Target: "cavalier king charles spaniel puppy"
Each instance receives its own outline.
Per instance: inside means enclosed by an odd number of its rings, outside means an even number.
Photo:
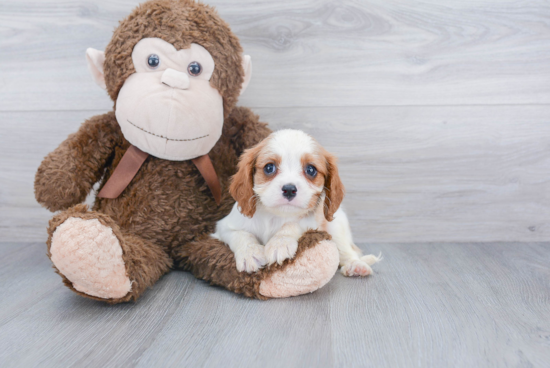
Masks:
[[[260,143],[244,152],[240,159],[237,172],[232,179],[230,191],[236,202],[230,214],[217,223],[215,232],[212,236],[226,243],[234,253],[238,271],[254,272],[268,264],[281,263],[286,259],[295,257],[299,238],[309,229],[318,229],[328,232],[338,247],[341,273],[346,276],[366,276],[372,273],[371,265],[381,260],[380,256],[369,255],[363,256],[360,249],[354,245],[350,228],[346,214],[340,207],[344,194],[344,187],[339,176],[335,158],[310,136],[299,130],[286,129],[273,133]]]

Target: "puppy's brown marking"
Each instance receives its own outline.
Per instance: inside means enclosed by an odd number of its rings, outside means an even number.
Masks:
[[[259,156],[255,165],[255,169],[254,182],[259,186],[266,184],[273,180],[279,172],[281,161],[281,156],[262,150],[259,154]],[[264,167],[270,163],[275,165],[276,169],[275,173],[269,175],[264,173]]]
[[[302,169],[302,173],[310,183],[317,187],[323,187],[325,180],[327,169],[324,157],[322,155],[306,153],[301,158]],[[317,171],[317,174],[314,178],[306,174],[306,169],[309,164],[315,167]],[[316,143],[317,147],[319,145]]]
[[[343,199],[345,192],[344,186],[339,176],[337,165],[337,160],[335,156],[331,154],[323,148],[321,148],[326,163],[327,173],[325,183],[325,198],[324,211],[325,217],[328,221],[332,221],[334,213],[337,211]]]
[[[256,199],[254,191],[254,178],[256,163],[260,153],[267,144],[268,140],[266,139],[253,147],[244,151],[239,160],[237,173],[231,178],[231,184],[229,190],[232,197],[237,201],[240,210],[242,214],[248,217],[252,217],[256,210]]]

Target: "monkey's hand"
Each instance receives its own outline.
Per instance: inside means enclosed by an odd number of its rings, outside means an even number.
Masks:
[[[115,146],[122,141],[122,135],[116,121],[114,111],[106,114],[96,116],[86,121],[76,133],[72,134],[56,149],[45,157],[36,174],[34,186],[36,199],[39,203],[53,212],[54,211],[66,209],[76,204],[83,202],[95,183],[102,177],[106,163],[112,155]]]

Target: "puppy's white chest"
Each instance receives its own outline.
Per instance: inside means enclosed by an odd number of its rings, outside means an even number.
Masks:
[[[260,242],[265,245],[285,224],[290,223],[297,224],[303,234],[305,232],[309,229],[317,229],[318,226],[313,216],[309,216],[305,218],[285,218],[270,216],[265,216],[263,219],[255,224],[261,226],[254,226],[255,228],[248,230],[254,233]]]

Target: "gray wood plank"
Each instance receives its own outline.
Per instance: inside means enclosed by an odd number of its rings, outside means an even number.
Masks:
[[[550,119],[545,106],[491,106],[397,107],[339,108],[254,109],[275,128],[297,128],[309,132],[340,159],[339,168],[348,193],[344,203],[350,219],[357,242],[382,241],[550,241],[550,196],[549,187],[550,157],[547,152],[550,135]]]
[[[467,2],[458,0],[405,2],[401,1],[337,1],[329,0],[243,1],[212,0],[208,2],[216,7],[242,41],[246,53],[253,57],[254,77],[242,100],[245,105],[256,107],[479,104],[546,104],[550,102],[550,9],[546,0],[516,1],[486,0]],[[0,77],[3,87],[0,91],[0,111],[108,109],[113,105],[106,94],[95,86],[88,74],[84,54],[87,47],[104,48],[110,39],[114,27],[140,1],[4,0],[0,3]]]
[[[0,300],[0,327],[57,289],[61,288],[60,282],[61,278],[52,271],[51,264],[46,255],[46,247],[44,243],[0,243],[0,256],[2,259],[2,266],[0,269],[0,294],[2,297]]]
[[[550,359],[550,352],[548,348],[549,292],[548,244],[420,244],[382,247],[386,257],[376,276],[367,282],[340,279],[332,285],[335,291],[331,296],[331,317],[333,340],[337,342],[333,348],[339,352],[336,366],[354,366],[358,356],[362,356],[371,366],[468,367],[547,366]],[[369,251],[379,248],[371,244]]]
[[[0,359],[5,367],[20,366],[220,366],[235,367],[315,366],[326,367],[357,366],[401,367],[546,367],[550,357],[550,243],[418,243],[408,244],[369,243],[361,247],[367,252],[384,252],[385,260],[375,267],[375,276],[361,279],[349,279],[337,274],[329,284],[318,292],[300,297],[264,302],[246,299],[194,279],[189,273],[173,272],[165,277],[138,302],[112,306],[80,298],[61,286],[59,277],[49,278],[45,286],[53,290],[41,298],[32,298],[36,289],[37,275],[47,272],[54,274],[46,262],[41,262],[23,272],[13,272],[11,279],[1,278],[0,287],[4,292],[8,282],[25,286],[11,289],[10,296],[26,301],[18,314],[5,319],[6,307],[0,309]],[[25,264],[45,258],[42,248],[35,245],[1,243],[1,254],[20,253],[19,263]],[[15,259],[1,257],[0,269],[13,264]]]
[[[275,300],[265,302],[212,294],[210,290],[197,288],[187,307],[179,310],[173,315],[173,323],[160,334],[151,347],[139,359],[138,367],[163,366],[176,366],[185,361],[194,366],[215,367],[262,366],[331,367],[336,353],[332,349],[330,315],[330,302],[328,290],[322,289],[317,293],[298,298]]]
[[[55,274],[45,253],[45,244],[10,244],[0,243],[0,249],[18,246],[17,257],[2,257],[2,272],[0,276],[0,292],[5,296],[0,303],[0,362],[5,366],[130,366],[152,342],[174,311],[199,282],[187,273],[174,274],[164,278],[137,303],[113,306],[78,297],[62,285],[61,278]]]
[[[550,166],[547,143],[550,139],[550,106],[435,106],[431,107],[294,108],[283,109],[257,108],[256,112],[275,129],[293,127],[309,132],[340,158],[340,171],[348,193],[344,203],[348,213],[357,242],[378,241],[550,241],[550,195],[548,191]],[[45,241],[45,226],[52,215],[35,202],[33,191],[34,174],[43,157],[78,127],[81,122],[100,111],[84,112],[0,112],[0,171],[0,240]]]

